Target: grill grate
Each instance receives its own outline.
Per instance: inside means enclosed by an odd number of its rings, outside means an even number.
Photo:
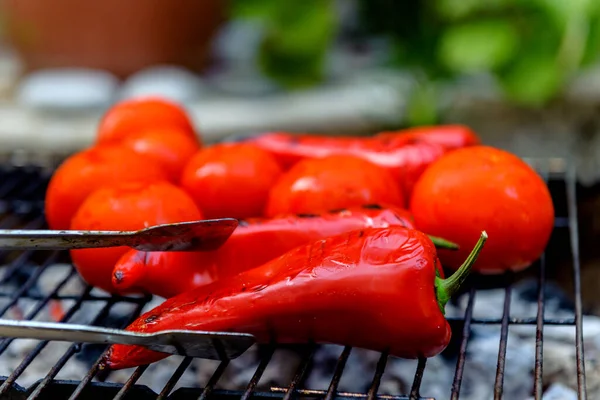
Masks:
[[[48,345],[49,341],[37,341],[8,377],[0,377],[0,398],[23,399],[129,398],[144,399],[205,399],[210,398],[247,400],[257,398],[290,400],[294,398],[354,399],[383,400],[419,399],[422,378],[427,366],[427,359],[418,360],[411,386],[403,394],[391,395],[377,393],[389,361],[387,354],[381,354],[372,372],[372,379],[365,393],[339,391],[340,381],[352,352],[350,347],[343,348],[335,365],[329,385],[326,389],[317,390],[301,387],[314,364],[314,356],[319,346],[312,344],[295,347],[302,355],[290,383],[284,387],[271,387],[265,390],[257,388],[278,347],[270,345],[259,348],[260,359],[244,391],[218,388],[219,381],[230,364],[227,360],[220,363],[203,388],[176,388],[186,369],[191,368],[192,358],[183,358],[159,393],[136,383],[147,370],[148,365],[134,369],[124,384],[110,383],[110,375],[98,368],[99,357],[80,381],[55,380],[58,374],[72,358],[84,351],[86,346],[76,343],[70,344],[57,360],[36,383],[27,388],[17,385],[18,378],[33,364]],[[561,159],[543,160],[529,160],[551,186],[557,212],[555,232],[568,235],[574,279],[574,318],[545,318],[544,310],[548,255],[544,256],[527,271],[537,273],[537,315],[529,318],[511,318],[512,283],[518,278],[512,274],[493,278],[493,286],[501,285],[505,289],[503,310],[501,318],[475,318],[473,312],[479,290],[490,286],[491,279],[471,278],[469,288],[464,295],[468,297],[463,317],[448,317],[453,327],[453,340],[457,341],[457,356],[453,382],[447,393],[451,399],[459,399],[465,367],[470,336],[474,325],[500,325],[500,338],[493,396],[497,399],[502,397],[510,325],[530,325],[536,328],[533,398],[541,399],[544,386],[542,379],[544,325],[562,325],[574,327],[577,359],[577,389],[580,400],[586,398],[582,325],[582,311],[577,219],[575,170]],[[90,324],[123,328],[141,313],[152,297],[132,297],[109,296],[82,284],[80,293],[63,292],[71,283],[80,279],[71,265],[64,277],[56,282],[48,293],[41,293],[37,287],[42,275],[59,264],[68,265],[68,256],[60,252],[40,251],[0,252],[0,261],[7,265],[0,270],[0,317],[5,318],[26,299],[33,303],[32,308],[20,316],[27,320],[36,319],[58,301],[69,305],[59,319],[62,323],[71,321],[86,304],[100,304]],[[43,198],[53,165],[7,164],[0,166],[0,229],[39,229],[45,227],[43,216]],[[111,310],[124,305],[130,307],[127,319],[117,323],[108,321]],[[14,340],[6,339],[0,341],[0,363],[9,350]],[[11,282],[18,282],[18,289],[8,287]],[[99,355],[106,348],[101,346]]]

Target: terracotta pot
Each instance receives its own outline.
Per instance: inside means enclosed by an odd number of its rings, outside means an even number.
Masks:
[[[145,67],[158,64],[170,64],[183,66],[195,70],[200,70],[207,64],[207,50],[214,33],[225,17],[225,2],[221,0],[85,0],[0,0],[0,16],[3,20],[8,41],[21,56],[27,69],[35,69],[53,67],[84,67],[104,69],[123,77]]]

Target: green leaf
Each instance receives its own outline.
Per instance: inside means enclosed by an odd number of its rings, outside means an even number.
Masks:
[[[599,9],[598,0],[534,0],[534,3],[553,18],[562,27],[570,17],[574,14],[592,15],[597,13]]]
[[[412,126],[437,124],[438,120],[438,107],[436,85],[432,82],[421,82],[411,94],[411,96],[407,105],[406,118],[407,123]]]
[[[480,12],[495,12],[503,10],[512,5],[513,0],[489,0],[485,1],[477,0],[437,0],[436,4],[436,8],[439,14],[444,18],[448,20],[457,20],[473,16]]]
[[[254,18],[269,19],[276,11],[278,6],[279,0],[231,0],[229,3],[229,14],[234,18]]]
[[[296,0],[292,1],[282,2],[275,19],[272,23],[272,29],[270,32],[271,46],[276,46],[287,51],[295,53],[311,53],[316,50],[320,50],[329,44],[331,38],[335,31],[337,19],[332,1],[328,0]]]
[[[579,13],[575,13],[570,15],[566,25],[561,44],[557,56],[557,62],[560,66],[567,74],[575,72],[581,64],[584,54],[589,35],[590,27],[589,19],[583,14]]]
[[[494,19],[488,19],[458,25],[451,27],[443,34],[438,51],[438,56],[441,62],[448,68],[456,72],[474,72],[492,70],[501,66],[511,60],[519,43],[518,33],[513,25],[508,20]]]
[[[325,57],[337,29],[337,17],[332,0],[295,0],[293,1],[281,2],[273,19],[269,21],[264,41],[261,46],[259,57],[259,61],[265,73],[284,86],[293,87],[300,87],[314,84],[322,80]]]
[[[564,82],[564,76],[560,67],[557,65],[553,56],[548,54],[540,54],[530,53],[530,54],[515,60],[515,62],[500,79],[501,83],[508,98],[518,104],[528,106],[541,106],[558,94]]]
[[[600,49],[600,16],[595,16],[590,22],[590,27],[586,43],[586,47],[584,53],[581,64],[585,66],[589,65],[596,62],[600,59],[600,52],[597,50]]]

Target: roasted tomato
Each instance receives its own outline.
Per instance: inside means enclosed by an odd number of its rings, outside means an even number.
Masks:
[[[404,207],[404,197],[398,184],[390,172],[361,158],[353,156],[336,155],[315,159],[306,159],[297,163],[282,176],[270,192],[266,210],[266,217],[273,217],[284,214],[300,214],[321,213],[336,209],[348,208],[370,204],[385,204],[393,206]]]
[[[140,154],[146,155],[153,159],[162,165],[168,173],[170,178],[174,182],[179,182],[184,167],[191,158],[199,149],[198,141],[191,137],[184,131],[178,128],[158,128],[156,129],[146,130],[131,134],[125,137],[121,143],[122,146],[129,148]]]
[[[94,190],[106,184],[111,184],[117,181],[147,181],[164,180],[168,176],[164,168],[155,161],[146,156],[138,154],[129,149],[114,145],[104,145],[86,149],[71,156],[63,162],[55,172],[50,181],[46,192],[45,207],[46,220],[50,228],[60,230],[69,229],[72,217],[86,197]]]
[[[89,195],[80,207],[72,220],[71,228],[78,230],[136,230],[159,224],[199,220],[204,218],[191,198],[181,189],[165,180],[158,182],[135,182],[119,183],[99,189]],[[71,255],[76,268],[83,279],[88,283],[109,292],[116,292],[111,283],[112,271],[117,260],[131,248],[127,247],[114,247],[110,248],[71,250]]]
[[[187,133],[193,139],[200,143],[200,139],[196,133],[193,124],[184,108],[176,103],[162,98],[149,96],[150,97],[138,97],[122,101],[114,105],[105,113],[100,122],[97,133],[96,143],[118,142],[130,134],[149,129],[168,128],[177,128]]]
[[[547,186],[537,173],[520,158],[505,151],[487,146],[472,146],[449,153],[431,165],[416,183],[409,205],[417,228],[432,235],[440,236],[461,246],[459,251],[438,250],[443,266],[455,269],[463,262],[469,251],[477,241],[482,229],[489,233],[489,238],[474,267],[476,271],[489,274],[512,270],[522,270],[539,258],[546,246],[552,232],[554,220],[554,206]]]
[[[268,195],[270,189],[282,173],[280,166],[269,153],[248,144],[227,143],[217,145],[203,149],[192,158],[184,170],[181,181],[181,185],[193,198],[207,218],[220,218],[224,217],[239,218],[246,218],[262,216]]]

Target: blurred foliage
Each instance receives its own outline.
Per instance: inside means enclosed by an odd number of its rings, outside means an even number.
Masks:
[[[336,35],[338,23],[333,0],[238,0],[232,2],[232,12],[234,17],[260,19],[264,26],[265,36],[260,49],[259,56],[260,66],[266,74],[284,86],[289,87],[301,87],[313,85],[321,81],[324,76],[324,64],[326,56],[332,42]]]
[[[392,45],[390,65],[414,71],[421,83],[409,110],[412,119],[428,121],[435,118],[435,111],[427,108],[435,107],[437,85],[459,76],[482,73],[493,76],[508,100],[518,105],[533,107],[542,106],[559,95],[571,78],[583,68],[597,62],[600,57],[600,0],[418,0],[408,1],[386,0],[358,0],[359,32],[354,35],[359,38],[386,37]],[[270,76],[285,86],[292,87],[314,84],[323,79],[324,62],[327,52],[339,33],[340,22],[336,17],[335,1],[329,0],[238,0],[234,5],[234,16],[261,18],[266,24],[266,35],[260,54],[262,68]]]

